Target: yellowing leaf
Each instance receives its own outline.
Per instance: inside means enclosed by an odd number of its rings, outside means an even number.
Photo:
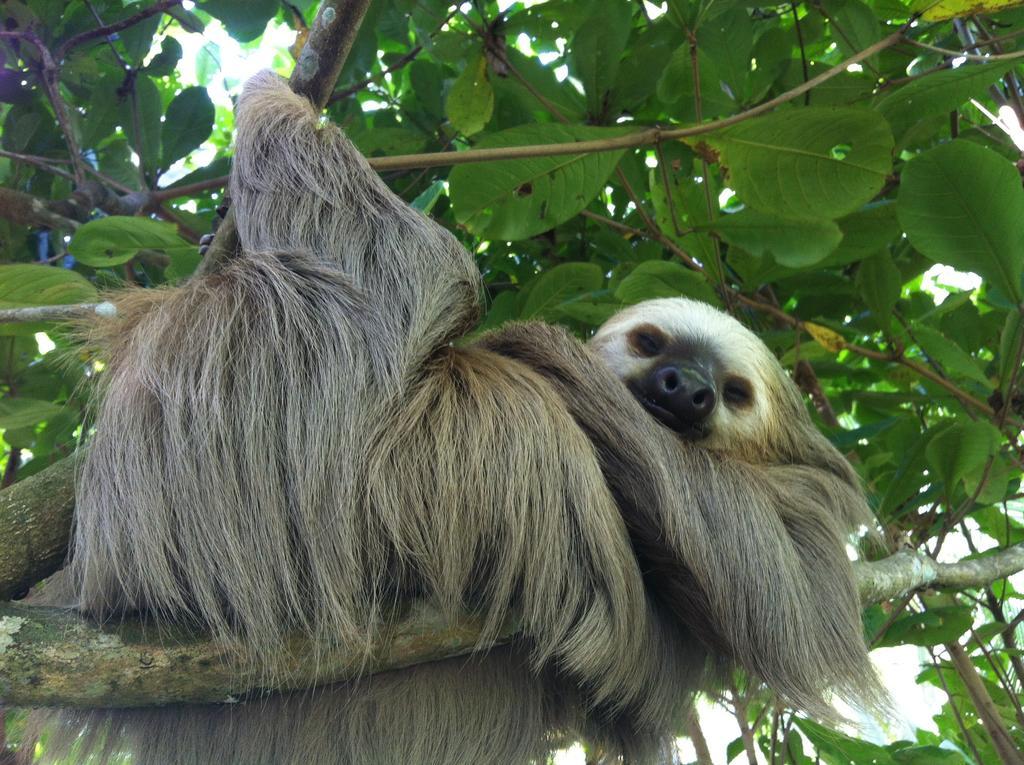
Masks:
[[[828,350],[834,353],[838,353],[845,345],[845,341],[840,334],[826,327],[809,322],[805,322],[804,327],[816,342]]]
[[[911,5],[911,11],[920,12],[923,19],[927,21],[938,21],[977,14],[985,14],[990,13],[1024,4],[1024,0],[916,0]]]

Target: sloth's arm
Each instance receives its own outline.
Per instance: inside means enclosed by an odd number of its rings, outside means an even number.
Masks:
[[[261,72],[247,83],[236,109],[236,149],[230,187],[240,241],[245,253],[285,253],[303,255],[342,272],[354,300],[366,306],[366,341],[377,368],[397,367],[400,376],[414,375],[427,357],[471,328],[478,314],[479,274],[472,257],[449,232],[395,196],[338,127],[324,122],[308,100],[292,92],[285,82],[270,72]]]

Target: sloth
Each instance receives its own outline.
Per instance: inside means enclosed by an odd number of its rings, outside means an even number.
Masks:
[[[172,765],[340,765],[542,763],[553,748],[584,739],[599,762],[671,763],[671,740],[694,693],[735,665],[755,674],[789,703],[820,717],[830,716],[829,692],[871,708],[883,698],[863,644],[856,589],[844,545],[848,528],[868,511],[852,469],[815,429],[795,389],[759,341],[725,316],[693,302],[645,303],[612,318],[587,347],[561,328],[539,323],[513,324],[469,342],[479,313],[480,275],[472,257],[451,234],[395,197],[341,132],[270,72],[248,82],[237,106],[235,154],[230,186],[241,248],[236,256],[179,286],[117,295],[118,316],[91,329],[105,362],[95,426],[77,487],[75,530],[67,573],[75,608],[100,621],[131,615],[203,629],[264,671],[271,686],[290,636],[305,635],[314,661],[327,650],[366,651],[394,614],[416,600],[450,615],[473,611],[485,624],[478,653],[300,693],[257,695],[239,704],[48,712],[35,715],[34,729],[46,735],[46,759]],[[511,618],[519,628],[513,644],[490,648],[493,635]]]

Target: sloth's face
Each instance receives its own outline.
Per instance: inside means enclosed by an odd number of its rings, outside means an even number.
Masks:
[[[653,416],[684,438],[700,441],[706,447],[731,452],[756,450],[759,445],[767,445],[777,415],[790,407],[781,406],[789,380],[769,349],[752,333],[732,317],[704,303],[682,298],[651,300],[631,307],[608,319],[589,343]]]

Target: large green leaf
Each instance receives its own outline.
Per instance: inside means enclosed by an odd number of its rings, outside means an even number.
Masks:
[[[1016,65],[1011,62],[963,66],[957,69],[946,69],[912,81],[906,85],[888,93],[877,100],[876,107],[889,122],[896,136],[901,136],[914,124],[926,118],[945,114],[958,108],[972,97],[983,93],[988,86]]]
[[[691,270],[674,261],[651,260],[641,263],[622,280],[615,291],[615,297],[628,305],[651,299],[674,297],[689,297],[718,305],[719,300],[702,274]]]
[[[89,302],[97,298],[96,288],[80,274],[61,267],[32,264],[0,265],[0,308],[14,308]]]
[[[457,220],[479,236],[502,240],[524,239],[552,228],[577,214],[599,193],[622,155],[623,149],[606,152],[506,160],[457,166],[449,174],[451,200]],[[545,124],[521,126],[486,136],[477,146],[484,148],[510,147],[534,144],[610,138],[624,134],[624,129]]]
[[[241,2],[234,0],[206,0],[199,5],[200,9],[219,19],[232,37],[241,42],[248,42],[260,36],[271,18],[277,14],[280,4],[277,0],[248,0]]]
[[[883,118],[871,110],[851,108],[809,107],[785,110],[760,118],[746,121],[696,140],[705,142],[718,152],[722,164],[728,169],[730,182],[742,200],[756,209],[792,217],[820,217],[833,219],[851,213],[877,195],[891,170],[893,145],[892,133]]]
[[[110,216],[86,223],[76,231],[69,245],[69,250],[80,262],[96,267],[112,266],[124,263],[136,256],[140,250],[150,249],[162,251],[170,255],[195,250],[194,246],[179,236],[172,224],[140,217]]]
[[[893,263],[890,255],[884,251],[863,260],[857,271],[856,283],[860,292],[880,329],[887,331],[890,327],[893,309],[900,295],[902,277],[899,270]]]
[[[61,406],[47,401],[25,398],[0,398],[0,429],[12,429],[33,426],[58,414],[63,410]]]
[[[205,88],[199,87],[190,87],[183,90],[172,100],[167,109],[166,118],[161,127],[162,164],[164,168],[198,148],[210,135],[214,126],[215,108]]]
[[[930,260],[977,273],[1015,302],[1022,301],[1021,278],[1024,259],[1024,194],[1019,173],[1013,164],[994,152],[969,141],[957,140],[939,146],[913,158],[902,171],[898,202],[899,220],[914,247]]]
[[[611,2],[596,5],[594,14],[578,29],[572,41],[571,58],[574,70],[583,86],[590,114],[596,116],[604,113],[608,105],[608,96],[616,79],[621,58],[630,34],[633,4],[625,2]]]
[[[822,260],[838,246],[843,235],[837,223],[827,219],[789,218],[763,213],[750,208],[734,214],[721,216],[707,227],[731,245],[735,245],[755,255],[771,254],[777,263],[792,268],[802,268],[812,266]]]
[[[956,421],[932,438],[925,450],[930,467],[945,482],[949,495],[962,479],[970,486],[976,486],[982,475],[988,460],[996,454],[1002,442],[1002,438],[998,430],[992,424],[985,421]]]
[[[454,82],[446,100],[446,113],[453,126],[465,135],[472,135],[482,130],[492,116],[494,104],[494,91],[488,78],[487,59],[481,54],[474,58]]]
[[[914,328],[914,338],[925,353],[944,368],[947,373],[955,377],[967,378],[981,384],[987,388],[992,387],[991,382],[980,367],[979,362],[974,359],[953,340],[939,331],[927,326],[919,325]]]
[[[152,172],[158,165],[160,158],[161,117],[163,112],[163,105],[158,88],[149,77],[140,74],[135,78],[133,88],[118,103],[118,118],[132,148],[140,158],[146,170]]]
[[[527,296],[526,301],[521,312],[521,318],[554,318],[560,305],[573,298],[600,289],[604,282],[604,275],[597,265],[590,263],[564,263],[549,270],[539,277]]]

